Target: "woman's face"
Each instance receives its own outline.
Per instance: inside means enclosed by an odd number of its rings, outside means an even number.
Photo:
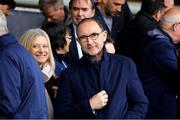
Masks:
[[[36,37],[33,41],[30,49],[30,51],[33,55],[34,57],[37,61],[41,68],[43,67],[46,62],[48,62],[49,57],[50,55],[50,51],[49,47],[50,47],[48,44],[48,42],[46,38],[42,36],[40,36]]]

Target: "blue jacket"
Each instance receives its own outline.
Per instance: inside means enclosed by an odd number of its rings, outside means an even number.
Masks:
[[[177,59],[175,50],[175,46],[172,41],[168,34],[167,34],[160,29],[156,28],[148,32],[148,35],[144,41],[146,43],[146,47],[144,48],[144,52],[142,56],[140,68],[140,79],[142,80],[142,84],[144,88],[145,94],[147,95],[150,104],[147,116],[147,118],[175,118],[176,116],[176,92],[175,90],[177,82],[175,76],[176,78],[177,66]]]
[[[55,106],[55,113],[58,118],[144,118],[147,111],[148,101],[144,93],[139,79],[137,75],[134,63],[131,60],[121,56],[109,54],[105,52],[103,59],[101,63],[101,69],[99,74],[95,71],[96,65],[92,62],[85,56],[80,59],[76,65],[70,67],[63,72],[61,78],[59,79],[60,83],[60,86],[57,98],[57,102]],[[109,100],[106,107],[100,110],[96,110],[96,114],[93,114],[89,103],[89,99],[96,94],[102,90],[104,90],[107,92]],[[99,78],[99,84],[97,81]]]
[[[60,76],[62,71],[68,67],[68,64],[64,61],[63,57],[65,56],[61,55],[57,55],[54,51],[53,54],[55,62],[55,74],[59,77]]]
[[[24,48],[20,45],[19,45],[17,40],[11,35],[10,34],[6,34],[0,37],[0,93],[0,118],[9,118],[14,119],[19,118],[24,119],[22,118],[27,119],[37,118],[35,119],[43,118],[47,118],[47,107],[45,93],[44,80],[41,72],[39,66],[31,54]]]

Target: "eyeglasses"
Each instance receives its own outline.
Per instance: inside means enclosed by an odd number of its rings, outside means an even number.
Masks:
[[[88,38],[88,37],[92,39],[90,40],[96,40],[102,32],[105,32],[103,31],[99,33],[93,33],[87,36],[88,35],[83,35],[79,37],[78,38],[79,41],[87,42]]]

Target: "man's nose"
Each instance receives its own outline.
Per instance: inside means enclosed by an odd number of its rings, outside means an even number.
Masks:
[[[94,42],[90,37],[89,35],[87,38],[87,43],[90,44]]]
[[[83,11],[81,10],[80,11],[79,9],[78,14],[80,17],[83,13]]]
[[[117,12],[121,12],[121,6],[117,6],[116,9]]]

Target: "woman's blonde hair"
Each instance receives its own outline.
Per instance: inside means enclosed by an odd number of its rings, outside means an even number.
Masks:
[[[52,51],[49,37],[45,31],[39,28],[34,28],[36,29],[30,29],[25,32],[21,37],[19,41],[19,43],[25,47],[29,52],[30,50],[30,49],[32,46],[33,41],[38,37],[41,36],[45,37],[48,43],[50,54],[48,60],[49,65],[50,65],[54,72],[55,70],[55,63]]]

